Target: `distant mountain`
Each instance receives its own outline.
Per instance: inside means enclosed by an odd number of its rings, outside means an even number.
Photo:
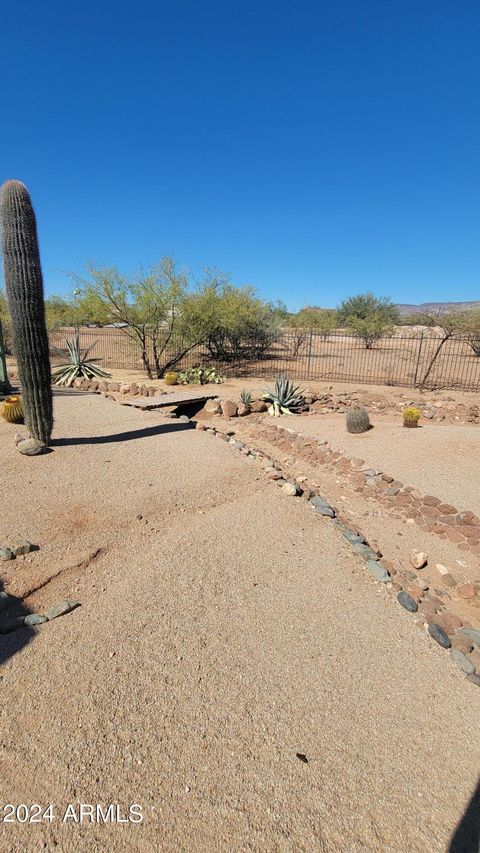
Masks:
[[[480,307],[480,301],[470,301],[468,302],[431,302],[419,304],[397,304],[396,306],[402,316],[407,316],[413,314],[421,313],[434,314],[475,309]]]

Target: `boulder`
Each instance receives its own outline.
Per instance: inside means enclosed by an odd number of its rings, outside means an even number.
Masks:
[[[238,409],[237,403],[231,400],[225,400],[221,402],[221,410],[224,417],[236,417]]]

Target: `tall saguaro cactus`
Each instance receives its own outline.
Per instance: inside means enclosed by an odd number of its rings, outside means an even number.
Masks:
[[[46,329],[41,265],[37,237],[36,218],[27,188],[20,181],[8,180],[1,189],[0,212],[3,235],[3,263],[7,298],[12,322],[13,339],[22,391],[26,425],[37,446],[48,446],[53,426],[53,414],[48,336]]]
[[[6,393],[10,390],[10,386],[8,378],[5,355],[5,346],[4,342],[2,325],[0,320],[0,393]]]

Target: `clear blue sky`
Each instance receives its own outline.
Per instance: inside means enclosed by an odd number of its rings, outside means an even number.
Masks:
[[[21,178],[30,189],[37,213],[46,288],[49,293],[69,291],[63,270],[81,271],[87,259],[129,271],[173,252],[180,263],[198,271],[204,264],[229,272],[236,284],[252,283],[264,297],[283,299],[292,310],[307,304],[333,305],[346,295],[369,289],[402,302],[480,299],[480,7],[477,0],[316,0],[312,2],[272,0],[108,0],[69,3],[64,0],[18,0],[2,4],[0,44],[1,99],[0,178]]]

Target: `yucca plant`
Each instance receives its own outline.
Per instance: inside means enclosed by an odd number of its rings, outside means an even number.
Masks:
[[[253,401],[253,399],[251,393],[248,389],[243,389],[240,394],[240,398],[241,402],[245,405],[251,405]]]
[[[403,410],[403,425],[406,427],[418,427],[418,422],[421,416],[421,412],[417,407],[411,406],[413,407],[408,407]]]
[[[24,412],[22,402],[20,396],[16,395],[10,395],[6,397],[2,407],[1,413],[3,417],[7,422],[15,424],[24,424]]]
[[[279,375],[276,380],[274,389],[266,389],[262,395],[261,399],[271,404],[268,409],[269,414],[277,418],[281,413],[285,414],[298,413],[304,408],[305,402],[303,392],[299,392],[299,386],[294,386],[292,382],[284,375]]]
[[[111,375],[99,367],[93,359],[89,359],[88,355],[95,345],[96,342],[89,347],[82,356],[80,348],[79,334],[72,339],[65,339],[70,357],[70,362],[60,366],[53,372],[52,377],[53,384],[71,387],[76,378],[80,378],[89,380],[110,378]]]

